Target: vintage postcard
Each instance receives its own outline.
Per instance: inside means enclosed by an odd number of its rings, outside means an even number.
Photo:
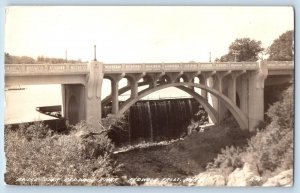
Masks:
[[[79,6],[11,6],[6,8],[5,29],[5,98],[4,139],[6,163],[5,183],[9,185],[53,185],[130,186],[275,186],[288,187],[293,186],[294,120],[294,11],[292,7],[252,6]]]

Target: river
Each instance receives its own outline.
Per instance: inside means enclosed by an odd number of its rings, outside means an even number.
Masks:
[[[26,89],[22,90],[6,90],[4,93],[5,100],[4,103],[4,123],[7,124],[19,123],[26,122],[44,120],[55,119],[55,118],[40,113],[36,111],[36,107],[43,106],[62,105],[61,89],[61,85],[29,85],[23,86],[19,86]],[[169,97],[190,96],[175,88],[169,88],[152,94],[146,97],[147,98],[153,99]],[[104,81],[103,88],[102,99],[109,94],[110,87],[109,83]],[[119,97],[120,100],[125,100],[129,95],[125,93],[124,95]],[[124,86],[126,82],[121,82],[120,87]],[[19,87],[18,85],[14,87]]]
[[[61,85],[33,85],[27,86],[19,86],[26,89],[22,90],[6,90],[4,94],[5,99],[4,104],[4,123],[7,124],[27,122],[33,121],[54,119],[53,117],[42,114],[36,111],[36,107],[41,106],[45,106],[60,105],[62,104],[61,89]]]

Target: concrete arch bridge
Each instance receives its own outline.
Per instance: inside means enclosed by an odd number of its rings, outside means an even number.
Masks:
[[[73,125],[81,120],[85,120],[94,125],[101,121],[102,107],[111,102],[113,115],[120,116],[137,101],[150,94],[159,90],[171,87],[175,87],[180,89],[194,97],[207,111],[212,121],[217,124],[223,118],[227,111],[230,111],[242,129],[254,129],[258,122],[262,121],[264,117],[264,86],[280,84],[293,81],[294,65],[292,61],[231,62],[219,63],[146,63],[124,64],[104,64],[100,62],[94,61],[87,64],[83,63],[77,64],[5,64],[5,85],[52,84],[62,84],[63,116]],[[101,99],[103,78],[111,80],[111,93],[108,97]],[[119,102],[119,95],[130,90],[130,97],[120,107]],[[119,89],[119,83],[122,78],[126,78],[128,83],[125,87]],[[139,92],[138,87],[147,85],[149,87]],[[201,90],[197,92],[196,88]]]

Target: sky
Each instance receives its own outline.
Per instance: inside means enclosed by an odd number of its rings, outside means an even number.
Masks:
[[[5,52],[14,55],[24,55],[34,57],[41,56],[65,58],[66,50],[68,59],[80,59],[84,61],[90,61],[94,58],[93,53],[94,45],[97,45],[97,60],[105,63],[158,62],[187,62],[191,61],[202,62],[209,62],[210,52],[212,60],[227,53],[229,45],[237,38],[248,37],[262,42],[262,46],[266,48],[271,45],[273,41],[286,31],[294,29],[294,15],[292,7],[231,7],[185,6],[178,7],[174,6],[149,7],[143,6],[134,7],[129,6],[69,7],[43,7],[33,6],[31,7],[8,7],[6,11],[5,28]]]

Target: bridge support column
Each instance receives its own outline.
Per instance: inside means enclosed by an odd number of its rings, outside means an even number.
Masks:
[[[242,76],[238,79],[240,79],[239,86],[239,92],[240,96],[239,94],[240,100],[240,108],[243,113],[247,115],[248,115],[248,96],[249,98],[248,93],[249,95],[248,90],[249,90],[248,87],[249,86],[248,81],[249,81],[248,78],[248,74]]]
[[[235,104],[236,104],[236,76],[232,75],[230,81],[229,79],[228,92],[228,96],[231,101]]]
[[[103,69],[103,64],[99,62],[95,61],[94,61],[89,64],[89,69],[90,73],[88,81],[86,88],[86,100],[85,104],[86,106],[85,110],[86,114],[86,120],[88,124],[95,128],[99,128],[100,130],[100,126],[99,124],[101,121],[102,114],[101,107],[101,98],[102,88],[103,74],[102,67]]]
[[[224,94],[223,91],[225,86],[226,87],[227,85],[227,79],[225,77],[230,74],[231,74],[231,71],[226,71],[228,72],[217,72],[214,87],[216,89],[221,93]],[[218,121],[219,123],[226,117],[227,109],[223,103],[221,103],[219,96],[218,98],[214,97],[216,101],[213,101],[213,107],[217,110],[219,115],[218,117],[219,121]]]
[[[190,73],[188,72],[183,74],[185,75],[184,80],[186,82],[194,83],[195,81],[195,77],[196,77],[201,74],[201,71],[197,71],[199,72],[194,72]],[[195,88],[193,86],[189,86],[187,87],[195,91]]]
[[[239,73],[235,72],[231,73],[231,74],[228,85],[228,96],[231,101],[235,104],[237,103],[236,101],[237,85],[237,78],[241,75],[247,72],[245,71],[241,71],[243,72],[237,72]]]
[[[202,94],[200,95],[205,94],[208,102],[215,110],[217,113],[218,111],[218,98],[214,96],[210,93],[207,93],[207,91],[203,92],[205,93],[200,93]],[[206,76],[205,75],[205,80],[206,86],[211,87],[209,88],[214,88],[216,86],[216,82],[212,76],[213,75],[216,73],[211,73]],[[212,123],[213,123],[213,122],[209,116],[209,122]],[[219,124],[219,119],[218,117],[217,124]],[[205,90],[201,89],[201,92]],[[219,115],[218,116],[219,118]]]
[[[143,74],[131,74],[127,75],[128,77],[128,87],[129,85],[131,89],[131,93],[130,97],[132,98],[136,98],[138,95],[138,82],[141,78],[145,76],[145,73],[141,73]]]
[[[200,84],[207,86],[208,86],[208,79],[207,81],[206,77],[204,77],[201,79],[199,77],[199,79]],[[207,93],[207,91],[203,89],[201,89],[201,96],[205,98],[206,100],[208,98]]]
[[[119,80],[112,80],[111,83],[111,87],[112,91],[111,89],[112,99],[112,108],[111,112],[112,114],[116,114],[118,112],[119,108],[119,102],[118,97],[119,93],[118,95]]]
[[[248,108],[249,108],[248,112],[249,126],[249,130],[254,130],[256,125],[260,122],[264,120],[264,83],[265,79],[267,76],[268,72],[267,68],[263,64],[263,62],[261,62],[259,71],[255,72],[251,72],[249,80],[249,100],[248,98],[249,103]]]
[[[136,98],[138,95],[138,81],[135,80],[130,83],[131,89],[131,93],[130,97],[132,98]]]
[[[161,73],[157,73],[149,74],[151,78],[146,79],[145,82],[146,80],[149,84],[149,87],[152,88],[153,88],[157,87],[157,83],[160,78],[166,74],[163,72]]]
[[[202,71],[200,75],[199,73],[199,76],[197,76],[199,80],[199,82],[200,84],[205,86],[212,87],[214,82],[212,78],[210,77],[212,76],[216,73],[215,70],[214,72],[208,73],[203,73],[202,75]],[[205,98],[206,99],[208,99],[208,94],[206,90],[202,89],[201,90],[201,96]]]
[[[116,114],[119,110],[119,98],[118,100],[119,92],[119,82],[124,76],[124,74],[119,74],[117,75],[112,75],[110,76],[111,80],[111,87],[112,103],[112,108],[111,112],[112,114]]]

